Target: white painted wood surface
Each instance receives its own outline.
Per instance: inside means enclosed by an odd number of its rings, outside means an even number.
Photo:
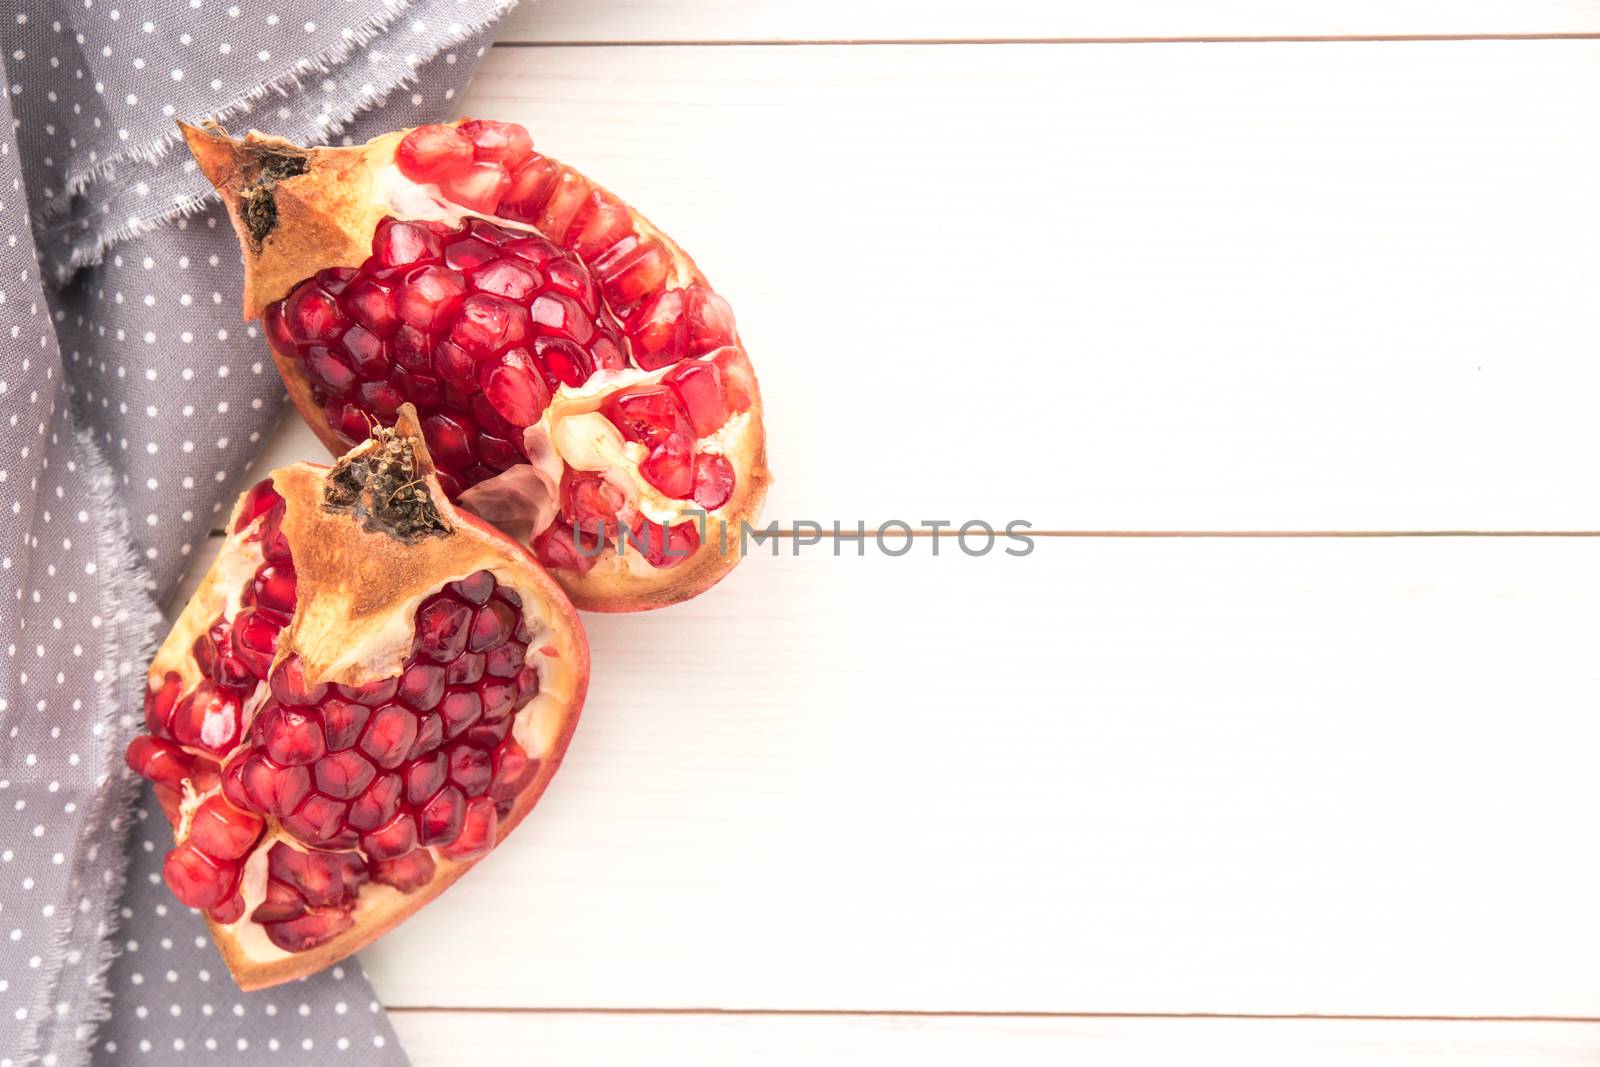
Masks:
[[[1051,539],[1026,558],[933,556],[927,542],[905,557],[754,557],[709,595],[670,610],[630,617],[587,617],[594,667],[588,707],[564,768],[537,814],[475,872],[363,957],[385,1004],[451,1006],[1496,1015],[1595,1015],[1600,953],[1600,846],[1592,842],[1600,697],[1600,543],[1590,539],[1190,540],[1121,539]]]
[[[805,3],[775,3],[746,0],[547,0],[523,4],[508,20],[500,41],[588,42],[741,41],[1074,39],[1167,39],[1235,37],[1521,34],[1600,32],[1600,7],[1590,0],[1301,0],[1289,4],[1258,0],[992,0],[981,4],[958,0],[809,0]]]
[[[1590,296],[1600,276],[1600,41],[1103,46],[496,49],[462,106],[468,112],[529,122],[540,144],[607,182],[683,241],[735,306],[767,394],[775,481],[768,514],[780,520],[1028,519],[1044,530],[1600,529],[1599,425],[1600,327]]]
[[[1600,1060],[1600,846],[1595,846],[1600,538],[1043,538],[1032,557],[940,555],[755,558],[700,601],[643,617],[591,617],[595,685],[568,764],[534,818],[468,879],[363,958],[418,1067],[537,1058],[552,1067],[765,1064],[1559,1065]],[[1183,44],[824,46],[834,40],[1551,36],[1600,33],[1600,2],[1063,2],[758,4],[740,0],[554,0],[514,15],[503,39],[599,45],[495,48],[462,111],[528,122],[540,144],[613,187],[683,241],[735,305],[768,394],[778,519],[1029,518],[1042,530],[1600,531],[1594,285],[1600,278],[1600,40]],[[262,467],[321,451],[293,424],[269,443]],[[1440,1016],[1444,1019],[1166,1018],[1192,1014]],[[1476,1015],[1595,1022],[1469,1022]]]
[[[886,1067],[969,1067],[979,1064],[1009,1067],[1057,1067],[1064,1063],[1102,1067],[1165,1067],[1204,1064],[1250,1067],[1559,1067],[1592,1062],[1600,1039],[1593,1024],[1300,1021],[1263,1020],[1005,1019],[886,1017],[797,1017],[573,1015],[476,1015],[393,1013],[390,1020],[417,1064],[499,1063],[524,1061],[578,1067],[607,1067],[648,1063],[656,1067]]]

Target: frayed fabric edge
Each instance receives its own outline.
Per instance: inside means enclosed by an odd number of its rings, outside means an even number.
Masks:
[[[116,476],[88,432],[77,432],[81,461],[88,480],[89,513],[99,518],[94,535],[96,576],[100,578],[103,652],[92,766],[96,781],[104,783],[91,802],[68,884],[66,914],[51,935],[47,951],[52,980],[40,984],[41,1003],[34,1006],[35,1023],[18,1054],[22,1064],[43,1053],[74,1051],[74,1062],[87,1062],[99,1023],[110,1017],[108,975],[114,955],[111,938],[120,922],[117,905],[125,885],[127,831],[133,820],[139,780],[121,764],[122,742],[131,730],[130,708],[138,706],[143,685],[143,666],[153,654],[160,613],[148,592],[148,577],[133,552],[126,514],[116,496]],[[62,1018],[52,1009],[71,947],[88,923],[97,923],[85,977],[89,992],[85,1009],[75,1018]],[[90,899],[86,887],[92,883],[103,904],[98,913],[80,910],[78,902]],[[57,1032],[63,1026],[75,1027],[68,1037]],[[92,878],[91,868],[104,872]]]
[[[329,116],[320,126],[325,137],[331,138],[338,135],[363,112],[383,105],[394,92],[415,85],[419,76],[416,71],[444,51],[482,32],[501,20],[518,5],[519,0],[497,0],[490,11],[478,20],[461,24],[459,29],[440,38],[435,47],[409,70],[381,88],[364,91],[352,105]],[[217,200],[216,192],[208,191],[178,198],[172,206],[146,218],[133,218],[109,230],[96,233],[94,241],[73,247],[65,264],[56,270],[57,281],[63,281],[77,270],[98,264],[112,247],[121,242],[159,229],[178,219],[194,214]],[[287,96],[287,89],[275,88],[277,80],[259,86],[242,100],[252,102],[274,91]],[[364,44],[386,33],[403,11],[402,6],[359,43]],[[175,130],[148,159],[158,159],[181,141],[181,133]],[[205,116],[220,123],[239,112],[241,104],[226,113],[224,108]],[[329,62],[330,66],[316,68],[324,73],[351,55],[358,43]],[[80,193],[100,175],[86,177]],[[60,214],[60,208],[46,212],[46,221]],[[292,83],[298,86],[298,75]]]

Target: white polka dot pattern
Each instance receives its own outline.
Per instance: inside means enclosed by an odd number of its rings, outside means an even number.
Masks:
[[[214,527],[282,406],[283,391],[255,325],[241,322],[238,249],[218,206],[174,139],[174,120],[222,117],[309,143],[351,140],[445,116],[486,46],[486,29],[509,4],[501,0],[0,0],[0,484],[0,814],[8,831],[0,837],[0,1066],[134,1063],[145,1052],[170,1064],[224,1054],[235,1064],[306,1062],[310,1056],[373,1067],[406,1061],[354,963],[283,988],[240,995],[195,914],[171,898],[158,873],[171,836],[154,805],[143,807],[121,755],[136,726],[156,615],[148,592],[172,588]]]

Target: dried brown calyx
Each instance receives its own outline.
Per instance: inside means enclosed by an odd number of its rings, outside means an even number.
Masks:
[[[278,215],[274,189],[278,181],[304,174],[308,168],[306,153],[274,146],[257,146],[241,157],[244,181],[238,195],[238,208],[255,251],[259,253],[261,244],[276,226]]]
[[[367,532],[382,532],[408,545],[430,537],[450,534],[451,529],[433,502],[425,477],[431,467],[418,453],[414,437],[408,436],[403,425],[397,429],[375,428],[372,445],[337,461],[325,482],[324,507],[331,512],[350,513]]]

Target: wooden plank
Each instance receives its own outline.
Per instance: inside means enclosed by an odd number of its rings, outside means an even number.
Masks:
[[[1585,311],[1600,268],[1600,201],[1590,194],[1600,152],[1600,41],[1166,46],[1146,48],[637,48],[496,50],[463,104],[465,111],[529,122],[542,146],[603,178],[686,244],[736,306],[768,395],[775,483],[769,514],[784,520],[1026,518],[1047,529],[1600,529],[1600,486],[1589,471],[1600,440],[1589,400],[1600,388],[1600,321]]]
[[[1097,0],[1005,0],[979,5],[950,0],[817,0],[801,5],[748,3],[744,0],[681,0],[670,5],[648,0],[545,0],[521,5],[507,20],[499,39],[503,42],[605,42],[1066,39],[1077,40],[1245,37],[1590,33],[1600,31],[1600,8],[1586,0],[1349,0],[1273,4],[1252,0],[1135,0],[1112,4]]]
[[[546,1015],[467,1015],[445,1012],[402,1012],[389,1016],[415,1067],[450,1067],[462,1063],[520,1062],[532,1049],[545,1067],[741,1067],[756,1063],[775,1067],[859,1067],[1005,1064],[1009,1067],[1053,1067],[1067,1061],[1103,1067],[1169,1067],[1173,1064],[1217,1063],[1237,1067],[1483,1067],[1576,1067],[1593,1064],[1600,1053],[1600,1027],[1593,1024],[1155,1019],[1067,1019],[911,1017],[840,1017],[562,1014]]]
[[[1600,998],[1593,752],[1600,746],[1600,667],[1592,648],[1600,615],[1600,551],[1591,539],[1205,540],[1053,539],[1026,557],[969,557],[922,542],[908,557],[753,557],[711,594],[665,612],[587,618],[595,668],[589,704],[566,764],[538,813],[474,873],[364,955],[386,1005],[440,1006],[1591,1016]]]

